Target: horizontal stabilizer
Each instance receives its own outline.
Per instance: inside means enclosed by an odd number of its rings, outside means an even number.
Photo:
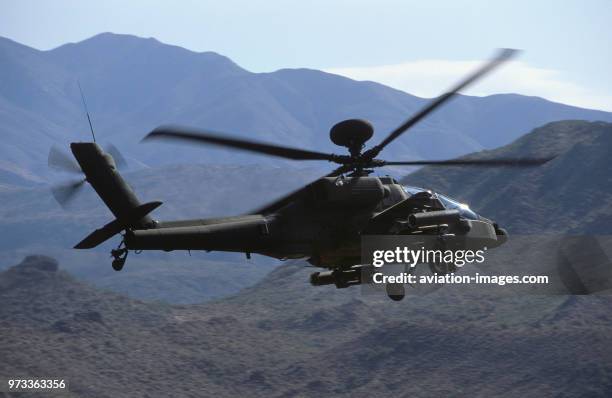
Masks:
[[[76,249],[88,249],[93,248],[104,242],[123,230],[134,226],[138,221],[161,205],[163,202],[155,201],[140,205],[131,210],[127,216],[120,219],[116,219],[91,233],[74,247]]]

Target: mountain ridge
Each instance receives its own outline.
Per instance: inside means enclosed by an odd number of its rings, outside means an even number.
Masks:
[[[522,234],[550,232],[569,234],[612,234],[612,162],[609,155],[612,144],[612,124],[604,122],[590,122],[575,120],[549,123],[534,130],[508,145],[495,149],[472,154],[465,157],[479,159],[505,157],[555,157],[547,163],[538,167],[522,169],[486,168],[424,168],[403,178],[403,182],[410,185],[421,185],[456,197],[460,200],[470,204],[476,211],[487,217],[494,219],[512,232]],[[513,206],[508,206],[505,198],[512,198]]]
[[[340,152],[328,139],[329,128],[338,121],[354,117],[367,118],[375,125],[375,143],[428,101],[377,83],[358,81],[312,69],[280,69],[274,72],[254,73],[241,68],[228,58],[213,52],[196,52],[136,36],[105,33],[80,42],[67,44],[50,50],[40,51],[6,39],[0,42],[0,56],[5,68],[0,80],[0,133],[6,138],[0,150],[0,155],[8,165],[0,165],[6,176],[0,183],[8,183],[12,175],[31,175],[30,182],[53,180],[53,174],[46,168],[46,156],[51,145],[67,146],[68,142],[90,139],[76,80],[83,86],[97,137],[103,142],[113,141],[126,155],[150,165],[176,163],[175,152],[180,151],[182,163],[200,162],[203,157],[209,162],[228,162],[228,151],[154,144],[137,145],[144,135],[158,125],[173,123],[196,126],[266,141],[279,142],[310,149]],[[397,159],[420,158],[448,158],[508,143],[530,129],[550,121],[562,119],[598,119],[612,121],[612,113],[578,108],[531,97],[504,94],[485,97],[459,96],[385,150],[384,157]],[[232,151],[231,162],[283,165],[283,162]],[[21,182],[17,176],[12,182]]]

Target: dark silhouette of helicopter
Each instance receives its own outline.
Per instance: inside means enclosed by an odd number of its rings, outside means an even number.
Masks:
[[[141,203],[117,170],[114,157],[101,149],[95,142],[74,143],[70,145],[78,166],[70,159],[49,158],[51,162],[82,171],[86,179],[70,186],[63,200],[71,197],[73,188],[87,180],[117,218],[92,233],[74,247],[78,249],[93,248],[120,232],[123,237],[121,243],[112,253],[114,270],[122,270],[129,250],[195,250],[218,251],[256,253],[279,259],[306,258],[310,264],[331,270],[312,274],[310,282],[314,285],[334,284],[339,288],[362,283],[358,269],[361,265],[360,238],[365,235],[408,235],[421,234],[443,237],[476,235],[483,246],[494,247],[505,242],[507,233],[494,222],[476,214],[467,207],[443,195],[426,190],[402,186],[394,178],[370,176],[374,169],[382,166],[419,165],[442,166],[519,167],[540,165],[549,160],[529,158],[519,159],[386,161],[377,157],[385,147],[460,91],[514,55],[516,50],[505,49],[446,93],[435,99],[388,135],[382,142],[364,151],[365,142],[373,136],[373,126],[365,120],[353,119],[341,121],[331,128],[330,137],[333,142],[348,149],[347,155],[331,154],[235,138],[200,130],[180,127],[159,127],[146,136],[145,140],[162,139],[214,145],[294,160],[325,160],[339,165],[334,171],[248,215],[221,218],[174,221],[155,221],[149,215],[161,202]]]

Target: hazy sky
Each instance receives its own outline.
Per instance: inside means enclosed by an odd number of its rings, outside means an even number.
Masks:
[[[167,1],[0,0],[0,35],[39,49],[49,49],[67,42],[76,42],[105,31],[149,37],[197,51],[215,51],[229,57],[246,69],[256,72],[270,71],[282,68],[306,67],[327,70],[361,80],[374,80],[420,96],[434,96],[450,85],[478,61],[488,57],[497,46],[524,49],[518,60],[467,92],[476,95],[507,92],[536,95],[561,102],[612,111],[612,0],[541,0],[487,1],[331,0],[297,1],[288,0],[250,1]]]

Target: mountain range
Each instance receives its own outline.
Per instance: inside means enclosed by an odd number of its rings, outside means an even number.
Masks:
[[[67,148],[68,142],[90,140],[90,135],[77,83],[83,88],[97,137],[102,142],[114,142],[134,164],[154,166],[172,163],[251,163],[279,165],[279,161],[235,153],[230,158],[225,151],[154,144],[136,144],[153,128],[162,124],[176,123],[206,128],[267,141],[326,151],[343,151],[329,142],[328,131],[333,124],[343,119],[356,117],[370,120],[375,127],[374,141],[378,140],[425,104],[427,100],[372,82],[360,82],[336,75],[308,69],[284,69],[269,73],[251,73],[225,57],[211,52],[198,53],[150,39],[105,33],[77,43],[67,44],[48,51],[40,51],[0,37],[0,133],[3,138],[0,148],[0,185],[26,185],[45,182],[55,177],[47,170],[46,159],[50,146],[57,145]],[[460,96],[417,126],[383,153],[388,159],[449,158],[507,144],[533,128],[554,120],[575,119],[612,121],[612,113],[578,108],[548,101],[542,98],[505,94],[482,97]]]

